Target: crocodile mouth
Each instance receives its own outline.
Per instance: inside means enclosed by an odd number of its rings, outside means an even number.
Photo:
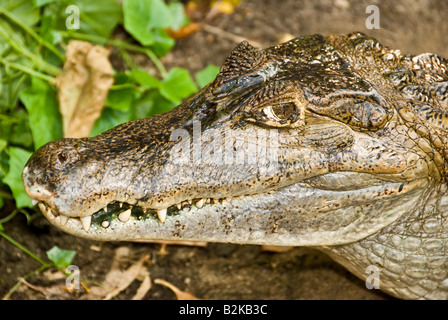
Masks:
[[[123,232],[133,239],[134,235],[127,232],[135,232],[136,238],[138,233],[137,228],[153,228],[154,232],[162,227],[168,229],[177,224],[201,223],[205,224],[209,223],[208,219],[215,213],[223,218],[236,208],[241,218],[251,211],[259,213],[269,207],[273,209],[264,212],[273,217],[284,214],[292,219],[301,219],[308,214],[307,219],[313,219],[318,223],[338,215],[342,218],[344,210],[352,210],[356,207],[366,208],[366,215],[373,215],[375,205],[382,202],[393,203],[394,199],[401,198],[403,203],[411,202],[413,194],[428,182],[424,179],[417,179],[410,181],[384,181],[343,190],[327,190],[319,188],[312,184],[313,180],[302,181],[285,187],[258,194],[250,194],[236,197],[220,198],[198,198],[190,200],[186,200],[163,209],[152,209],[124,202],[113,201],[91,215],[80,217],[71,217],[57,212],[45,201],[35,201],[46,218],[57,227],[70,233],[89,238],[96,234]],[[352,214],[345,225],[355,224],[360,214]],[[283,212],[285,203],[290,206],[291,213]],[[392,213],[388,219],[392,220],[396,213]]]
[[[126,223],[131,219],[144,222],[149,220],[163,223],[168,218],[185,214],[193,210],[201,209],[208,206],[213,206],[217,204],[224,204],[236,200],[241,200],[246,196],[239,196],[237,197],[231,197],[215,199],[216,198],[199,198],[191,200],[186,200],[176,204],[160,210],[146,208],[136,205],[132,205],[128,203],[115,201],[110,203],[100,210],[90,215],[79,217],[70,217],[66,215],[57,213],[44,201],[33,200],[33,204],[37,204],[44,216],[57,226],[63,229],[68,223],[78,225],[87,232],[92,228],[96,229],[99,228],[106,229],[110,227],[112,223],[118,221],[122,223]]]

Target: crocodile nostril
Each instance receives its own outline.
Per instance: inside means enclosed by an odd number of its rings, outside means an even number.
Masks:
[[[55,164],[55,166],[59,169],[65,168],[64,167],[69,164],[77,162],[79,158],[79,156],[78,152],[74,149],[67,149],[59,151],[56,155]]]

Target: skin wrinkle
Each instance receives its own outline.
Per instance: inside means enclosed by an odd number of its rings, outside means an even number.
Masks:
[[[435,93],[428,107],[417,106],[429,86],[434,86],[435,74],[442,92],[448,77],[446,60],[434,55],[407,56],[383,46],[373,39],[358,32],[343,36],[306,36],[261,50],[242,42],[228,57],[216,79],[197,94],[168,113],[124,124],[93,138],[54,141],[40,148],[30,159],[23,173],[24,185],[30,196],[37,200],[45,216],[56,226],[74,235],[99,240],[164,239],[281,245],[317,246],[362,279],[367,279],[366,268],[374,264],[381,269],[381,289],[400,298],[448,299],[448,281],[442,277],[448,266],[448,225],[446,209],[447,141],[443,104],[446,98]],[[226,130],[255,149],[266,147],[266,152],[273,136],[266,137],[266,146],[249,132],[276,129],[279,143],[276,159],[263,158],[269,166],[256,162],[233,163],[229,165],[208,162],[214,149],[213,140],[204,140],[199,150],[206,158],[180,165],[169,161],[175,143],[169,138],[174,129],[185,129],[193,140],[195,120],[200,122],[201,134],[215,128],[224,140]],[[96,163],[103,176],[100,183],[87,174],[90,163]],[[79,160],[58,162],[63,152],[77,149]],[[419,271],[426,281],[437,285],[423,285],[417,273],[405,274],[416,265],[424,266]],[[405,247],[405,239],[415,239],[422,241],[418,248]],[[132,214],[126,222],[120,221],[119,214],[130,209]],[[445,259],[444,267],[430,262],[434,255]],[[56,215],[69,216],[65,226],[57,221]],[[105,190],[110,193],[106,196],[93,198]],[[403,255],[405,260],[399,265],[396,260]],[[403,69],[413,76],[402,77]],[[232,140],[232,146],[237,149],[239,144]],[[196,144],[191,140],[190,153]],[[83,223],[77,216],[87,217]]]

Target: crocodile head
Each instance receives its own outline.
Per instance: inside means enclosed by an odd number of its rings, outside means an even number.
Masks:
[[[425,87],[437,84],[437,79],[428,80],[432,72],[417,68],[436,56],[405,56],[358,32],[345,36],[307,36],[261,50],[242,42],[228,57],[215,80],[195,95],[171,111],[146,119],[125,123],[95,137],[75,139],[63,139],[46,144],[35,152],[23,170],[23,181],[27,192],[39,205],[44,215],[57,227],[73,235],[100,240],[134,240],[165,239],[284,245],[335,245],[355,242],[378,232],[409,213],[424,200],[430,190],[444,181],[445,167],[444,139],[441,133],[445,119],[440,113],[436,89],[431,102],[420,102],[417,97]]]

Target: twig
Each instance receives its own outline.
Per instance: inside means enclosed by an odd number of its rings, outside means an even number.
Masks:
[[[258,42],[253,40],[247,39],[238,35],[228,32],[213,26],[206,24],[202,24],[202,29],[207,32],[218,36],[222,38],[227,39],[236,43],[239,43],[243,41],[247,41],[252,45],[259,48],[263,47],[263,45],[262,44]]]
[[[162,78],[166,77],[168,73],[161,61],[160,61],[156,55],[151,49],[128,43],[119,40],[104,38],[104,37],[87,34],[78,33],[76,32],[72,32],[60,31],[60,34],[64,37],[99,43],[104,43],[128,50],[138,52],[147,55],[154,64],[159,72]]]

